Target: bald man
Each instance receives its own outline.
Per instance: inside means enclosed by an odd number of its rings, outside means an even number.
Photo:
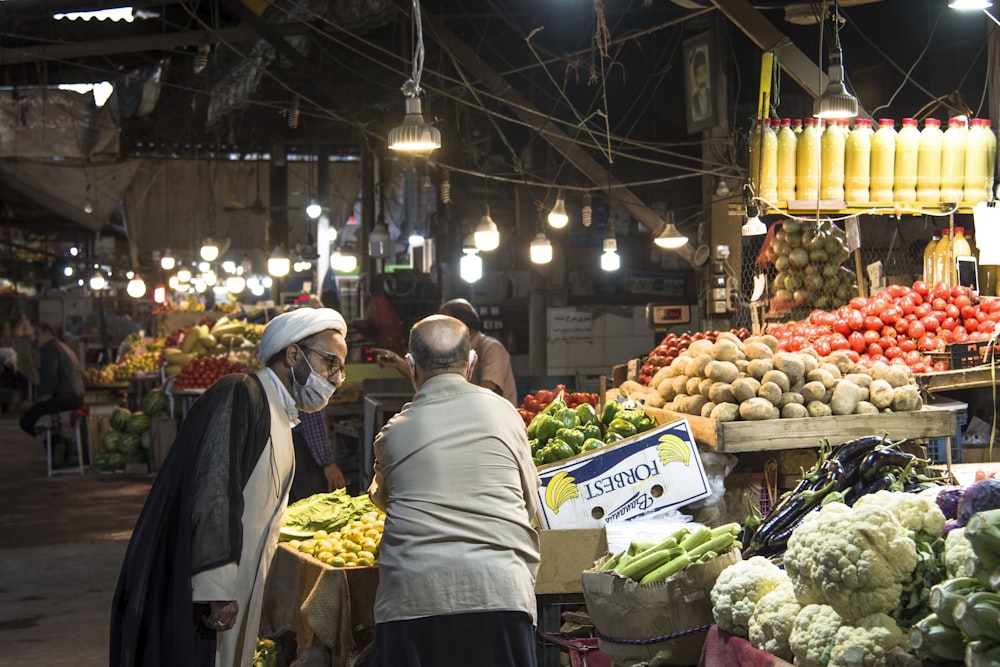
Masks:
[[[531,523],[538,510],[536,496],[539,483],[523,423],[513,406],[497,394],[467,381],[476,364],[466,325],[454,318],[435,314],[419,322],[410,330],[408,359],[416,392],[413,399],[383,427],[374,442],[374,477],[368,496],[387,513],[379,557],[379,584],[375,605],[376,628],[371,667],[427,665],[438,667],[532,667],[536,665],[534,633],[536,606],[534,584],[539,562],[538,534]]]

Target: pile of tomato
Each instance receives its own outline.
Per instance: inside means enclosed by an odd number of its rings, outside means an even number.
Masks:
[[[223,356],[202,356],[194,359],[185,365],[175,378],[174,383],[174,389],[198,389],[207,388],[220,378],[227,374],[242,372],[240,364]]]
[[[703,332],[686,332],[678,335],[672,332],[668,333],[652,351],[647,356],[644,364],[640,369],[638,381],[640,384],[647,385],[660,368],[671,365],[674,359],[687,349],[693,340],[705,339],[715,342],[720,332],[713,330]],[[729,331],[743,340],[751,334],[747,328],[734,328]]]
[[[855,297],[847,304],[832,311],[813,310],[807,319],[769,328],[769,332],[777,338],[781,350],[792,352],[811,347],[822,357],[836,350],[846,350],[860,365],[869,366],[877,362],[904,364],[915,373],[949,370],[947,361],[930,355],[946,351],[949,343],[963,343],[989,340],[1000,322],[1000,298],[981,297],[964,287],[950,287],[942,282],[932,286],[923,281],[916,281],[913,286],[891,285],[870,297]]]
[[[558,384],[554,390],[540,390],[533,394],[526,395],[517,411],[521,416],[527,426],[536,415],[562,394],[562,399],[568,408],[574,408],[583,403],[588,403],[596,407],[599,401],[599,397],[596,393],[580,392],[567,392],[565,384]]]

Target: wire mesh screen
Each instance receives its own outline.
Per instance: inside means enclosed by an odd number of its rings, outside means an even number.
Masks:
[[[923,216],[859,215],[860,246],[856,252],[849,251],[844,216],[811,219],[773,215],[765,218],[768,228],[767,236],[743,237],[741,265],[739,271],[740,296],[733,316],[734,326],[760,330],[769,323],[803,319],[814,309],[834,310],[865,290],[870,295],[881,286],[871,282],[869,268],[877,269],[883,284],[911,284],[923,274],[923,251],[934,229],[948,228],[948,219]],[[763,293],[753,303],[755,278],[763,283]]]

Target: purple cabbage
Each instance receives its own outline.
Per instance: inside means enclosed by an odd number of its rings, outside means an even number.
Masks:
[[[965,491],[965,487],[948,487],[941,490],[936,497],[936,502],[946,519],[956,519],[958,515],[959,502]]]
[[[957,519],[961,525],[965,526],[972,514],[982,511],[1000,508],[1000,479],[992,478],[987,478],[974,483],[968,487],[959,499]]]
[[[953,530],[961,527],[957,519],[950,518],[946,520],[944,528],[942,532],[942,537],[948,536],[946,535]]]

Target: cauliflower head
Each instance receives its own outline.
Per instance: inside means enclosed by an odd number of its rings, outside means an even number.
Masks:
[[[831,649],[829,667],[874,667],[880,663],[887,650],[898,645],[908,649],[907,637],[891,617],[883,613],[876,613],[857,620],[851,625],[843,625],[838,629]]]
[[[971,543],[965,535],[965,527],[959,527],[950,531],[945,538],[945,567],[949,578],[965,577],[965,565],[968,559],[975,555]]]
[[[945,526],[946,518],[935,501],[934,497],[920,493],[895,492],[883,490],[872,494],[864,495],[855,502],[854,507],[877,506],[891,511],[896,517],[907,529],[922,532],[934,537],[940,537]]]
[[[719,627],[733,634],[747,638],[749,621],[759,600],[767,594],[776,589],[781,583],[789,581],[787,574],[772,562],[762,556],[755,556],[745,560],[739,561],[723,570],[717,578],[710,593],[714,618]]]
[[[783,563],[801,603],[815,599],[817,592],[847,623],[878,612],[887,612],[898,606],[903,583],[911,576],[919,560],[914,541],[908,537],[907,530],[890,511],[870,505],[852,508],[840,503],[830,503],[811,515],[791,534]]]
[[[788,641],[797,616],[802,609],[795,595],[794,587],[790,581],[786,581],[759,600],[749,621],[749,639],[752,645],[759,649],[766,651],[790,662],[794,658]]]
[[[796,617],[789,638],[789,645],[794,658],[794,664],[798,667],[824,667],[828,664],[834,641],[843,621],[834,609],[828,605],[811,604],[804,606]]]

